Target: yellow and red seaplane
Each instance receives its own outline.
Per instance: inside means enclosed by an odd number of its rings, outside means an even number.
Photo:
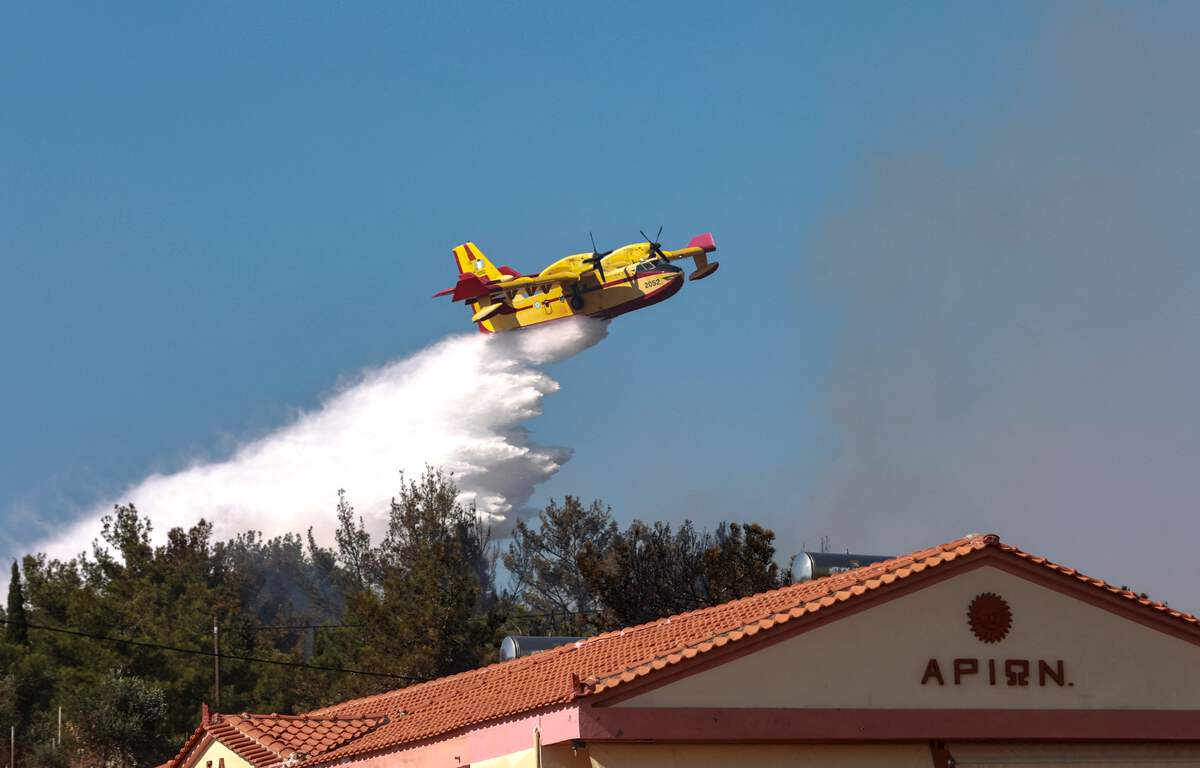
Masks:
[[[711,232],[694,237],[685,248],[676,251],[664,250],[658,241],[662,228],[654,240],[647,239],[610,251],[598,252],[593,241],[593,252],[570,255],[552,263],[535,276],[525,276],[509,266],[495,266],[472,241],[452,249],[460,277],[454,287],[435,293],[434,298],[450,295],[455,302],[465,301],[473,311],[472,319],[484,333],[501,332],[523,328],[579,314],[600,318],[610,318],[652,305],[671,297],[681,288],[683,270],[670,262],[691,257],[696,267],[688,279],[700,280],[714,273],[720,264],[707,258],[716,248]]]

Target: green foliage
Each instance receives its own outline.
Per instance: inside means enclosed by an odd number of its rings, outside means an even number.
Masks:
[[[91,764],[120,768],[152,764],[171,747],[164,737],[163,728],[167,706],[162,689],[140,678],[115,671],[104,675],[79,706],[79,715],[76,719],[77,737]]]
[[[7,599],[5,635],[8,642],[25,645],[28,641],[28,630],[25,625],[27,618],[25,607],[25,598],[18,565],[14,560],[12,567]]]
[[[44,726],[39,728],[39,715],[44,715],[49,706],[53,682],[53,671],[46,656],[25,646],[6,644],[0,652],[4,659],[4,673],[0,680],[0,726],[4,726],[4,740],[7,744],[8,726],[15,726],[19,752],[24,753],[20,745],[36,743],[47,737]]]
[[[707,590],[706,599],[709,604],[717,604],[776,588],[786,583],[775,561],[774,532],[757,524],[722,523],[716,529],[713,542],[704,550],[703,571]]]
[[[513,619],[526,627],[525,634],[577,635],[586,633],[590,618],[597,608],[593,594],[580,568],[579,557],[584,551],[608,552],[619,531],[609,509],[598,500],[585,507],[578,497],[566,495],[560,507],[553,499],[538,515],[536,528],[525,521],[519,521],[512,535],[512,541],[504,558],[504,565],[511,575],[513,595],[531,615],[526,619],[518,615]]]
[[[497,602],[494,586],[495,549],[473,506],[467,507],[458,502],[459,492],[451,478],[440,471],[428,468],[421,478],[403,484],[390,509],[388,532],[378,549],[359,554],[370,564],[374,579],[352,596],[351,615],[358,615],[367,629],[363,661],[376,668],[427,679],[470,669],[492,657],[499,621],[490,612]],[[351,563],[350,554],[342,550],[342,561]]]
[[[161,546],[151,546],[151,525],[134,506],[120,506],[104,520],[102,536],[88,556],[65,562],[47,560],[43,555],[24,558],[25,583],[31,622],[116,638],[132,638],[204,652],[211,649],[214,614],[222,628],[221,652],[270,659],[302,660],[304,633],[257,631],[258,625],[337,621],[341,613],[322,613],[327,605],[340,605],[340,595],[327,587],[328,554],[308,552],[295,534],[265,541],[256,534],[246,534],[226,543],[212,543],[212,526],[203,521],[189,529],[172,529]],[[194,728],[200,701],[214,703],[212,658],[34,630],[24,651],[10,643],[0,648],[0,672],[10,679],[21,731],[33,743],[42,743],[43,735],[35,733],[37,716],[65,705],[73,728],[83,732],[91,728],[90,712],[70,703],[103,691],[112,684],[105,670],[121,669],[126,677],[150,681],[164,693],[165,713],[159,718],[168,743],[177,745]],[[293,711],[313,705],[310,676],[320,678],[322,673],[298,671],[228,659],[222,662],[221,708],[227,711],[267,708],[271,711]],[[35,669],[47,670],[45,680],[34,679]]]
[[[24,764],[32,768],[70,768],[72,764],[72,758],[79,758],[78,750],[71,744],[58,745],[54,739],[49,736],[47,730],[47,737],[33,742],[27,749],[23,750]]]
[[[150,521],[133,505],[114,507],[90,552],[65,562],[29,554],[13,572],[5,618],[11,621],[0,639],[0,725],[16,725],[22,767],[156,764],[171,755],[195,727],[201,701],[220,711],[300,712],[493,662],[503,634],[577,634],[646,621],[772,588],[779,582],[771,532],[757,525],[721,524],[713,533],[636,521],[622,532],[600,500],[584,505],[577,496],[550,502],[533,520],[518,522],[503,558],[511,586],[501,592],[496,585],[497,546],[471,504],[463,504],[452,477],[431,467],[418,478],[402,480],[383,536],[374,541],[343,490],[337,494],[335,547],[318,546],[310,532],[267,539],[252,531],[218,543],[208,522],[171,530],[155,545]],[[220,627],[221,669],[220,703],[215,700],[212,657],[24,628],[27,623],[206,652],[212,649],[214,618]],[[232,659],[229,655],[334,667],[342,672],[327,672]],[[64,711],[64,744],[55,743],[58,707]],[[396,678],[354,674],[352,670],[386,673]]]
[[[378,575],[374,552],[371,546],[371,538],[365,527],[362,516],[355,520],[353,507],[348,500],[344,489],[339,489],[338,494],[337,513],[338,527],[335,533],[337,552],[335,560],[351,587],[360,590],[377,581]]]
[[[756,525],[720,524],[716,534],[697,532],[690,521],[684,521],[675,532],[668,523],[656,522],[651,525],[636,520],[617,536],[607,551],[589,544],[579,556],[578,565],[590,590],[604,610],[593,621],[602,628],[614,628],[645,623],[663,617],[714,605],[781,585],[778,568],[774,562],[773,533]]]
[[[600,622],[606,627],[629,626],[643,623],[665,616],[696,609],[706,604],[703,566],[706,543],[687,520],[674,532],[668,523],[659,522],[649,525],[636,520],[618,536],[607,551],[588,546],[579,558],[579,565],[590,589],[605,609]]]

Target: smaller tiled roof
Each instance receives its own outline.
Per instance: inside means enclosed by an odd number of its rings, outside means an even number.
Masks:
[[[369,733],[388,721],[387,716],[369,717],[329,717],[242,714],[234,716],[225,716],[227,722],[244,736],[270,750],[284,760],[292,758],[309,759],[320,756]]]
[[[161,768],[181,768],[199,747],[206,742],[206,737],[217,740],[257,768],[287,763],[294,764],[318,758],[367,734],[388,722],[387,715],[348,717],[268,714],[264,715],[244,713],[238,715],[211,713],[204,709],[202,723],[174,759]]]

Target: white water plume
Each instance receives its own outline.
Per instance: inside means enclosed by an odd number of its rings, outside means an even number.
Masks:
[[[312,529],[318,541],[332,542],[337,490],[343,487],[373,534],[384,530],[390,499],[399,486],[399,472],[418,475],[427,464],[452,472],[466,502],[472,501],[500,535],[510,530],[537,485],[553,475],[572,453],[566,448],[544,446],[531,441],[523,423],[540,414],[543,397],[558,390],[558,383],[535,366],[569,357],[599,342],[607,334],[607,322],[574,318],[527,331],[491,336],[477,333],[450,336],[411,356],[365,372],[314,410],[261,438],[240,446],[227,460],[196,464],[172,474],[154,474],[88,511],[82,520],[32,547],[54,558],[66,559],[87,550],[100,533],[100,518],[116,503],[133,503],[153,521],[158,538],[173,526],[189,527],[202,518],[212,522],[218,540],[252,529],[269,536]]]

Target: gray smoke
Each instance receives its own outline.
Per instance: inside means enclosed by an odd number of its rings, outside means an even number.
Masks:
[[[1194,44],[1200,5],[1092,5],[1060,6],[1014,93],[980,123],[899,151],[863,172],[852,199],[820,228],[814,246],[816,279],[844,314],[831,397],[841,435],[834,462],[792,535],[814,541],[820,533],[856,550],[903,551],[974,531],[996,531],[1007,541],[1097,575],[1197,610],[1200,452],[1200,237],[1200,60]]]

